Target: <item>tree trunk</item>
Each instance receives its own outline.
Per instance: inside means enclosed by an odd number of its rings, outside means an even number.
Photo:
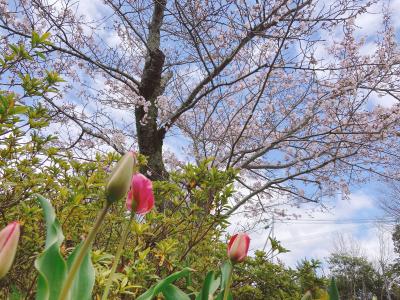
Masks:
[[[163,93],[162,78],[162,71],[165,59],[165,55],[160,49],[160,31],[163,20],[166,0],[155,0],[152,19],[149,25],[149,33],[147,41],[147,53],[145,65],[143,71],[139,88],[140,95],[146,100],[146,105],[140,105],[135,107],[136,126],[139,149],[140,153],[148,157],[148,164],[140,170],[153,180],[163,180],[167,178],[168,174],[163,163],[162,154],[163,141],[165,137],[165,129],[158,129],[157,123],[158,111],[156,103],[157,97]]]
[[[153,180],[164,180],[168,178],[168,174],[165,168],[162,158],[162,153],[163,141],[165,136],[165,132],[157,129],[157,125],[156,120],[154,117],[154,109],[150,108],[148,114],[152,116],[147,119],[146,123],[143,123],[142,119],[145,113],[142,107],[138,107],[135,112],[136,116],[136,124],[139,148],[139,152],[147,157],[148,161],[147,165],[140,170],[144,174]]]

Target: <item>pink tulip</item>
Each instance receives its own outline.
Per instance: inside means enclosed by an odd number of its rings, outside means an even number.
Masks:
[[[233,263],[239,263],[245,260],[249,247],[250,241],[250,237],[245,233],[238,233],[231,237],[231,238],[228,245],[228,256]]]
[[[128,211],[133,209],[136,213],[140,214],[144,214],[148,212],[153,208],[154,204],[154,198],[152,186],[152,181],[142,174],[138,173],[133,175],[131,183],[131,187],[126,200],[126,204]]]
[[[20,224],[16,221],[6,226],[4,229],[0,231],[0,279],[4,277],[7,273],[11,267],[15,256],[18,244],[20,233]]]

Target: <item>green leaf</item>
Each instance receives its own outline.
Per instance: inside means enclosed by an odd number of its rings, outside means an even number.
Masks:
[[[43,34],[40,38],[40,42],[44,43],[46,42],[50,44],[52,44],[48,41],[48,37],[49,38],[51,34],[50,32],[47,32]]]
[[[37,45],[40,41],[40,37],[39,34],[34,31],[33,30],[32,35],[31,44],[33,48],[37,46]]]
[[[196,300],[205,300],[212,299],[215,292],[219,287],[221,282],[221,277],[217,276],[214,271],[209,271],[211,272],[208,272],[204,281],[203,286],[199,294],[197,295]]]
[[[332,276],[330,284],[328,288],[329,299],[332,300],[339,300],[339,294],[336,283],[334,278]]]
[[[270,240],[272,250],[274,251],[278,251],[278,253],[284,253],[291,252],[288,249],[284,248],[278,240],[274,238],[270,237],[269,238],[269,242]]]
[[[11,288],[11,295],[10,295],[8,300],[18,300],[25,299],[21,293],[15,286],[16,285],[12,285]]]
[[[221,293],[223,292],[219,293],[217,297],[216,296],[215,300],[223,300],[223,293]],[[230,291],[227,298],[227,300],[233,300],[233,297]]]
[[[227,260],[223,265],[221,268],[221,289],[216,299],[217,300],[223,299],[223,294],[224,296],[225,289],[229,289],[231,284],[231,280],[230,278],[232,275],[233,270],[233,266],[230,260]],[[230,290],[228,294],[228,299],[232,299],[232,296]]]
[[[42,52],[36,51],[35,54],[36,52],[36,56],[37,54],[40,58],[45,59],[46,59],[46,57]]]
[[[193,270],[189,268],[184,268],[184,269],[178,272],[172,274],[164,279],[160,281],[143,294],[136,299],[139,300],[151,300],[157,295],[164,290],[167,286],[171,284],[175,281],[188,275],[188,273]]]
[[[27,112],[28,111],[28,107],[24,106],[15,106],[12,111],[12,114],[22,114]]]
[[[61,289],[64,280],[65,280],[67,272],[67,265],[60,252],[60,246],[64,239],[61,227],[56,217],[54,210],[49,201],[40,195],[36,196],[43,210],[46,223],[46,237],[45,250],[39,255],[35,261],[35,266],[39,273],[37,287],[36,300],[49,300],[58,299],[58,295]]]
[[[233,266],[231,262],[228,259],[221,268],[222,279],[221,282],[221,289],[223,290],[230,284],[229,280],[230,274],[231,274],[233,270]]]
[[[90,300],[95,281],[95,270],[92,263],[90,255],[92,251],[88,251],[75,277],[73,285],[70,294],[70,299]],[[82,244],[77,247],[74,250],[70,255],[67,260],[68,270],[71,266]]]
[[[8,48],[11,48],[13,52],[17,55],[19,54],[19,50],[18,46],[17,46],[13,44],[12,44],[8,46],[10,47]]]
[[[171,285],[167,285],[162,292],[165,298],[165,300],[190,300],[190,297],[180,289],[179,288],[175,286],[170,284]]]

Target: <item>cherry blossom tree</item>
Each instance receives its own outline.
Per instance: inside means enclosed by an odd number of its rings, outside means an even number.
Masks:
[[[383,102],[400,100],[399,71],[400,57],[390,13],[390,2],[285,0],[226,1],[108,0],[101,1],[39,0],[15,1],[0,1],[0,24],[3,47],[11,41],[30,39],[32,30],[51,33],[52,44],[47,47],[49,59],[42,62],[58,71],[66,80],[64,95],[45,98],[46,104],[57,116],[54,127],[64,138],[62,146],[76,150],[101,149],[106,145],[122,153],[132,146],[148,157],[148,165],[144,171],[153,179],[162,179],[168,176],[163,160],[163,145],[170,135],[172,143],[179,137],[187,142],[187,151],[197,162],[205,157],[214,157],[213,163],[221,168],[235,167],[242,171],[238,179],[239,189],[248,191],[239,195],[228,215],[247,205],[257,212],[268,211],[268,201],[280,195],[292,203],[315,201],[339,192],[346,196],[350,182],[366,180],[369,173],[385,177],[396,177],[389,164],[398,157],[399,104],[387,105]],[[361,37],[358,33],[358,20],[380,7],[381,26],[371,35]],[[36,68],[32,64],[25,67],[34,73]]]

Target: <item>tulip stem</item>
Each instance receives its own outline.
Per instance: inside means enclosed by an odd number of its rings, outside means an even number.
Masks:
[[[94,225],[91,230],[78,252],[76,258],[73,262],[63,286],[59,299],[62,300],[68,300],[69,292],[75,278],[77,272],[95,237],[100,228],[100,227],[111,204],[107,201],[105,205],[98,215]]]
[[[230,294],[230,289],[232,281],[233,268],[232,264],[231,267],[229,269],[228,280],[224,289],[224,291],[223,300],[228,300],[229,292]],[[230,261],[229,263],[231,264]]]
[[[110,274],[107,280],[104,292],[101,299],[103,300],[107,300],[112,284],[112,281],[121,256],[123,251],[123,249],[127,239],[131,223],[133,219],[134,213],[131,213],[128,223],[127,221],[123,230],[122,234],[113,263]]]

